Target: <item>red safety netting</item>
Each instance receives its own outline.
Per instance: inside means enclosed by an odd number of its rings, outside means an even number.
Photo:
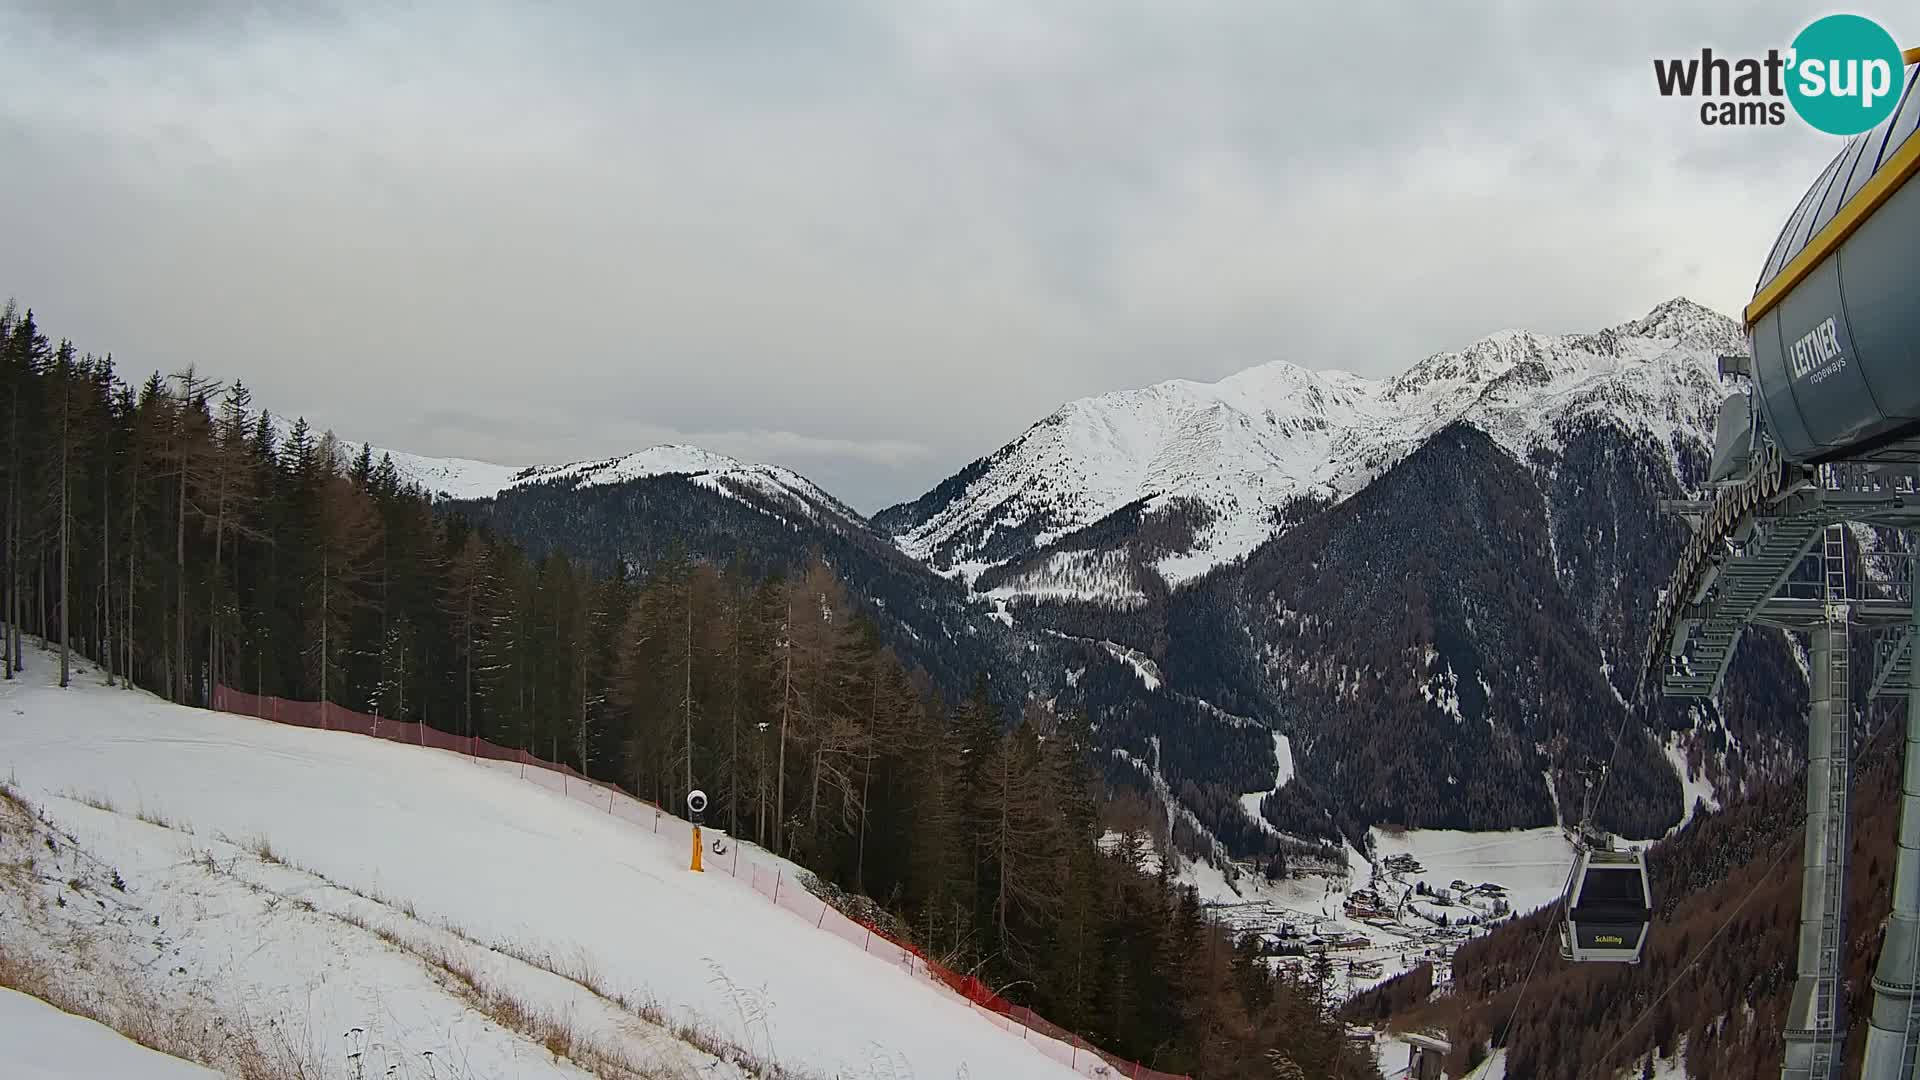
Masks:
[[[1038,1051],[1084,1077],[1135,1080],[1191,1080],[1186,1076],[1157,1071],[1096,1049],[1075,1034],[999,996],[979,978],[947,969],[911,946],[866,923],[849,918],[788,877],[786,863],[768,866],[742,854],[747,845],[735,842],[703,859],[704,869],[740,879],[775,905],[918,977],[950,990],[964,1000],[973,1013],[1005,1031],[1024,1039]],[[565,766],[474,737],[453,735],[422,724],[393,721],[324,703],[292,701],[216,686],[212,704],[214,709],[296,726],[343,731],[462,754],[490,767],[516,768],[524,779],[660,834],[674,837],[691,852],[691,823]]]

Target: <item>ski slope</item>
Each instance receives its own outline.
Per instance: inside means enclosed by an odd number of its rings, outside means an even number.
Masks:
[[[73,1080],[79,1078],[137,1077],[143,1080],[218,1080],[219,1074],[144,1047],[94,1021],[68,1014],[36,998],[0,987],[0,1047],[4,1047],[8,1080]]]
[[[67,692],[48,685],[54,661],[32,654],[23,680],[0,687],[0,773],[87,849],[126,873],[125,899],[102,897],[115,905],[140,904],[135,946],[163,953],[179,945],[176,923],[191,924],[191,974],[210,984],[227,977],[236,984],[214,995],[296,1015],[333,1050],[343,1031],[376,1028],[387,1044],[476,1054],[472,1075],[578,1076],[578,1070],[537,1060],[444,992],[439,998],[413,958],[355,938],[351,950],[319,923],[339,911],[453,948],[547,1009],[604,1030],[612,1007],[569,981],[511,959],[509,953],[589,966],[607,994],[661,1005],[665,1022],[704,1029],[790,1069],[818,1077],[1069,1077],[1077,1074],[968,1008],[958,996],[812,926],[726,874],[688,872],[683,844],[495,768],[450,753],[174,706],[143,693],[105,688],[98,673],[81,673]],[[674,1076],[729,1077],[742,1073],[712,1057],[660,1045],[659,1030],[626,1044],[630,1056],[671,1055]],[[210,875],[196,863],[202,849],[227,870]],[[195,898],[159,912],[161,895]],[[259,910],[274,895],[297,902]],[[148,908],[162,918],[148,934]],[[252,854],[270,845],[273,861]]]

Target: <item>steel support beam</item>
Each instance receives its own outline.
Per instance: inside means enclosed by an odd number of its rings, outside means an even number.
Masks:
[[[1902,776],[1902,796],[1891,910],[1872,987],[1875,991],[1863,1070],[1863,1080],[1912,1080],[1916,1075],[1916,1062],[1920,1060],[1920,680],[1911,680],[1914,684],[1907,689],[1907,710]],[[1920,605],[1915,605],[1912,626],[1920,631]]]
[[[1850,784],[1850,715],[1847,697],[1847,625],[1843,615],[1838,622],[1812,629],[1812,691],[1808,723],[1807,807],[1797,979],[1786,1021],[1783,1080],[1832,1080],[1843,1069],[1845,1032],[1843,966],[1846,939],[1844,929],[1844,894],[1848,849],[1848,791]]]

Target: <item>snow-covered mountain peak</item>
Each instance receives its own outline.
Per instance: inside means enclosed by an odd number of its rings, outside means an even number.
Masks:
[[[615,485],[657,477],[684,477],[703,487],[734,498],[751,495],[816,519],[824,515],[855,523],[863,521],[860,515],[801,475],[784,467],[744,462],[730,456],[687,444],[661,444],[623,455],[551,465],[507,465],[461,458],[431,457],[341,439],[342,456],[350,462],[367,446],[375,462],[389,456],[402,479],[417,485],[438,500],[487,499],[516,488],[548,482],[586,488]],[[296,423],[276,413],[270,419],[283,442]]]
[[[823,512],[850,521],[861,521],[860,515],[799,474],[784,467],[743,462],[729,456],[687,444],[663,444],[612,458],[559,465],[530,467],[518,475],[511,486],[551,483],[569,484],[583,488],[621,484],[654,477],[674,476],[685,477],[702,486],[736,498],[745,491],[815,516]]]
[[[881,512],[903,550],[942,569],[963,568],[971,579],[999,564],[1024,564],[1017,581],[996,591],[1056,595],[1069,573],[1092,595],[1128,595],[1133,585],[1087,583],[1089,540],[1069,537],[1123,509],[1179,515],[1186,523],[1157,533],[1186,539],[1155,540],[1157,572],[1175,583],[1250,551],[1275,533],[1285,507],[1296,498],[1341,499],[1358,491],[1450,422],[1468,422],[1483,429],[1523,461],[1532,450],[1552,444],[1571,417],[1596,418],[1653,440],[1673,454],[1678,436],[1706,431],[1718,398],[1712,359],[1742,347],[1737,323],[1678,297],[1627,323],[1589,333],[1553,335],[1521,329],[1500,330],[1458,349],[1429,355],[1397,375],[1379,381],[1338,370],[1316,371],[1282,359],[1258,365],[1212,383],[1178,380],[1069,401],[1008,445],[975,463],[916,503]]]
[[[1643,338],[1670,341],[1680,346],[1704,349],[1716,349],[1723,353],[1742,352],[1745,348],[1744,336],[1740,324],[1734,320],[1683,297],[1677,297],[1659,304],[1645,316],[1622,325],[1620,332]]]
[[[661,444],[638,451],[609,458],[530,467],[518,478],[517,483],[535,483],[559,480],[576,482],[581,486],[595,486],[660,475],[696,475],[733,472],[753,467],[728,456],[686,444]]]
[[[1204,391],[1209,389],[1222,401],[1250,412],[1271,410],[1278,406],[1292,405],[1294,413],[1356,407],[1375,396],[1378,383],[1344,371],[1316,371],[1279,359],[1235,373],[1213,384],[1195,384]]]

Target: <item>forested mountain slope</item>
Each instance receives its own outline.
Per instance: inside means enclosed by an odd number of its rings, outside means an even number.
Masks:
[[[819,553],[895,651],[930,675],[934,685],[951,699],[967,692],[978,673],[991,672],[991,695],[1010,712],[1044,686],[1031,678],[1034,666],[1010,661],[1025,652],[1028,640],[991,616],[990,605],[969,596],[961,584],[931,573],[872,531],[858,515],[835,502],[795,494],[812,488],[745,483],[738,472],[662,472],[589,482],[564,473],[516,484],[488,499],[456,502],[443,506],[520,541],[534,557],[560,552],[603,574],[619,567],[638,580],[669,555],[730,565],[752,576],[799,573],[812,553]]]
[[[1635,734],[1624,751],[1637,765],[1608,822],[1634,835],[1658,835],[1684,816],[1683,779],[1721,799],[1797,760],[1800,674],[1779,634],[1750,634],[1719,708],[1634,713],[1625,676],[1643,646],[1644,621],[1686,528],[1657,505],[1700,484],[1718,393],[1712,358],[1741,344],[1733,322],[1679,298],[1624,324],[1585,335],[1503,331],[1379,381],[1273,363],[1213,384],[1173,383],[1070,403],[995,454],[969,465],[920,499],[862,519],[799,478],[693,451],[670,468],[585,465],[523,470],[489,499],[450,504],[539,551],[565,550],[600,568],[623,562],[640,572],[673,549],[762,571],[793,567],[819,549],[890,644],[952,698],[988,671],[992,697],[1010,714],[1029,699],[1087,713],[1104,748],[1123,751],[1112,778],[1166,790],[1194,818],[1170,817],[1195,852],[1272,855],[1272,832],[1240,810],[1240,795],[1265,789],[1275,771],[1268,728],[1290,736],[1301,765],[1267,823],[1299,837],[1363,836],[1366,822],[1500,829],[1552,822],[1625,718]]]
[[[1580,772],[1609,757],[1615,734],[1626,724],[1617,790],[1603,809],[1607,823],[1633,836],[1657,836],[1681,816],[1680,785],[1666,748],[1680,749],[1682,731],[1716,770],[1740,770],[1789,753],[1799,714],[1793,696],[1752,695],[1751,687],[1794,668],[1779,635],[1749,634],[1727,695],[1745,704],[1733,724],[1748,739],[1728,766],[1722,716],[1710,709],[1690,718],[1674,706],[1650,713],[1628,704],[1635,687],[1615,684],[1645,639],[1634,612],[1647,606],[1678,550],[1684,525],[1658,516],[1653,503],[1680,491],[1633,443],[1601,428],[1572,436],[1567,454],[1520,464],[1477,428],[1459,423],[1444,430],[1362,493],[1302,521],[1236,567],[1173,595],[1169,619],[1183,630],[1166,635],[1168,679],[1224,705],[1261,713],[1292,735],[1302,774],[1359,819],[1438,827],[1482,829],[1553,823],[1557,806],[1576,813]],[[1241,625],[1244,634],[1210,648],[1185,627]]]

